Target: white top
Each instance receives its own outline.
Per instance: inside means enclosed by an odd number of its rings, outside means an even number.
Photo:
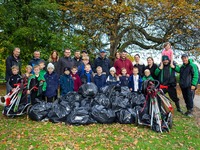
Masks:
[[[139,88],[138,85],[139,85],[138,81],[139,83],[139,75],[135,76],[133,74],[134,87],[134,91],[136,91],[137,92]]]

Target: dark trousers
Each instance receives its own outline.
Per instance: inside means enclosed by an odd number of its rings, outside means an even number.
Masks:
[[[195,90],[191,90],[191,87],[187,87],[189,88],[181,88],[183,97],[185,101],[187,110],[192,110],[193,108],[193,104],[194,106],[193,101],[195,93]]]
[[[179,102],[179,97],[178,99],[176,88],[174,87],[169,86],[168,89],[163,89],[163,91],[166,95],[167,92],[169,96],[172,100],[173,101],[176,103]]]
[[[36,95],[38,94],[38,91],[33,91],[35,90],[31,91],[30,97],[31,99],[31,105],[33,105],[37,103],[37,102],[36,98],[40,100],[42,100],[42,95],[38,95],[40,96]]]

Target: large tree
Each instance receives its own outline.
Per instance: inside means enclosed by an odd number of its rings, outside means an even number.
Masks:
[[[134,48],[151,49],[162,49],[162,44],[165,42],[170,41],[176,49],[185,50],[195,49],[199,44],[199,37],[200,33],[199,28],[199,2],[184,0],[169,1],[163,0],[156,0],[154,1],[148,0],[77,0],[69,0],[64,2],[64,7],[61,8],[67,15],[66,21],[71,24],[71,26],[76,33],[80,34],[84,34],[90,37],[90,42],[93,46],[91,50],[102,48],[109,44],[109,49],[112,56],[118,49],[121,50]]]

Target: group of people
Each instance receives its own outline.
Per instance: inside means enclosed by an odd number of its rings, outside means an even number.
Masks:
[[[15,88],[15,84],[23,81],[23,83],[27,84],[27,92],[30,96],[30,100],[32,104],[37,103],[36,98],[45,100],[49,102],[53,101],[57,98],[60,88],[60,95],[64,95],[71,91],[78,91],[79,87],[83,84],[94,82],[99,90],[107,85],[116,85],[125,86],[129,88],[131,92],[137,92],[141,93],[143,82],[147,80],[158,80],[160,83],[160,87],[164,87],[163,89],[164,93],[168,93],[170,98],[174,101],[178,112],[182,112],[179,103],[179,99],[177,95],[176,84],[177,84],[175,72],[180,73],[180,79],[179,83],[187,108],[185,115],[192,116],[193,107],[194,107],[193,101],[198,82],[199,75],[198,68],[186,54],[182,55],[183,64],[179,67],[173,60],[173,52],[170,43],[165,43],[160,64],[156,65],[152,57],[147,57],[147,67],[140,61],[140,57],[139,53],[134,56],[134,62],[128,59],[126,51],[118,52],[115,55],[115,60],[111,61],[107,56],[106,50],[100,50],[99,55],[93,62],[90,59],[87,51],[74,51],[74,57],[71,57],[71,49],[65,49],[63,57],[59,57],[58,51],[53,50],[48,61],[41,60],[39,51],[34,52],[34,56],[26,67],[26,71],[23,75],[21,72],[20,48],[16,48],[13,50],[13,54],[6,59],[6,70],[7,92],[9,92]]]

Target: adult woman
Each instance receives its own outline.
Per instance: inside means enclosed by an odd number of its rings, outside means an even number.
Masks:
[[[54,49],[51,53],[51,54],[48,61],[49,61],[50,64],[50,62],[54,65],[55,69],[54,71],[57,73],[58,73],[58,68],[57,63],[58,65],[59,56],[58,52],[55,50]]]
[[[146,65],[145,69],[149,69],[152,77],[155,79],[157,79],[157,76],[155,75],[155,71],[157,68],[157,66],[154,62],[153,58],[152,57],[148,57],[147,60],[147,67]]]

